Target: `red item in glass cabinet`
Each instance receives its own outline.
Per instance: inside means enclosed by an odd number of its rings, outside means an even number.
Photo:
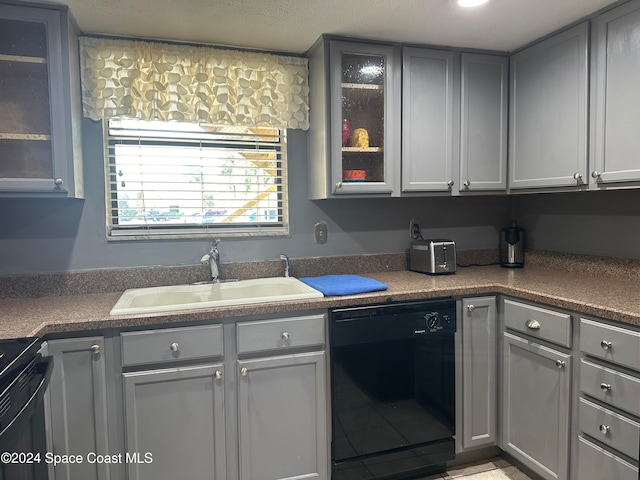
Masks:
[[[348,119],[343,119],[342,124],[342,146],[344,147],[349,146],[350,139],[351,135],[351,123]]]

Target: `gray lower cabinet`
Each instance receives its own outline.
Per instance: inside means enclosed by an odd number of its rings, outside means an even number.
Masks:
[[[569,458],[569,438],[571,395],[571,356],[527,339],[505,332],[503,342],[503,360],[501,448],[545,479],[551,479],[568,480]]]
[[[594,319],[580,318],[580,372],[579,381],[580,397],[578,401],[579,409],[577,466],[578,480],[638,480],[640,453],[640,328],[626,328]]]
[[[241,480],[328,479],[327,464],[327,434],[325,352],[313,352],[250,360],[238,360],[238,387],[239,469]]]
[[[47,342],[48,355],[54,358],[54,367],[48,391],[47,423],[52,444],[48,446],[49,451],[57,455],[82,455],[85,460],[89,453],[108,454],[107,390],[104,346],[104,337],[87,337],[75,339],[51,340]],[[53,473],[55,480],[106,480],[110,478],[108,463],[61,463],[54,468]]]
[[[582,437],[578,437],[578,455],[579,459],[576,480],[636,480],[640,477],[638,467],[614,455],[588,440]]]
[[[221,363],[128,373],[123,373],[124,387],[126,438],[126,455],[130,456],[127,462],[128,480],[174,480],[178,478],[188,478],[192,480],[226,480],[225,448],[224,368]]]
[[[461,438],[460,446],[462,451],[483,446],[495,445],[497,441],[497,360],[498,356],[496,318],[496,297],[485,297],[467,298],[462,300],[462,312],[459,324],[461,340],[459,360],[461,364],[462,390],[461,412],[455,434]]]
[[[588,23],[583,23],[514,54],[510,60],[511,70],[509,153],[509,189],[548,187],[579,187],[587,184],[588,111]]]
[[[591,152],[593,165],[590,181],[597,187],[602,187],[608,184],[640,180],[640,164],[637,153],[640,149],[640,98],[637,94],[637,88],[640,81],[640,43],[635,40],[640,33],[640,1],[633,1],[600,15],[593,21],[592,42]]]

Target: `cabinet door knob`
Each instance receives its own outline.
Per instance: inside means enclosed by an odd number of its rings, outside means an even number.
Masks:
[[[451,188],[454,186],[455,182],[453,180],[449,180],[447,183],[448,187]]]
[[[335,190],[338,190],[342,188],[342,182],[337,182],[335,185]]]
[[[475,310],[475,306],[472,304],[471,304],[467,306],[467,310],[470,312],[473,312]]]
[[[463,184],[465,188],[469,188],[470,186],[470,181],[468,180],[466,180]]]
[[[281,335],[282,340],[288,341],[290,338],[290,336],[288,332],[283,332]]]
[[[240,371],[240,373],[241,375],[246,377],[248,374],[248,369],[246,367],[242,367]]]
[[[599,427],[600,432],[604,435],[606,435],[610,433],[610,426],[602,424]]]
[[[612,342],[604,340],[602,340],[600,344],[601,346],[604,350],[608,350],[612,348]]]
[[[223,377],[222,372],[218,370],[219,371],[215,371],[214,375],[214,379],[219,380]]]
[[[575,179],[577,184],[578,184],[582,183],[582,179],[583,177],[581,173],[577,172],[576,172],[573,177]]]
[[[170,350],[173,352],[178,352],[179,350],[179,344],[175,342],[172,342],[170,346]]]
[[[100,345],[96,344],[95,344],[90,347],[91,352],[95,355],[99,354],[101,350]]]
[[[54,184],[59,187],[63,185],[64,183],[63,179],[59,178],[57,178],[54,180]]]
[[[562,369],[565,367],[566,362],[561,360],[556,360],[555,365],[556,363],[557,368]]]
[[[525,325],[528,329],[533,330],[539,330],[541,327],[540,323],[536,320],[534,319],[530,319],[525,322]]]
[[[600,389],[604,392],[610,392],[611,390],[611,385],[606,383],[601,383],[600,385]]]
[[[601,173],[595,170],[591,172],[591,176],[595,179],[599,179],[601,177]]]

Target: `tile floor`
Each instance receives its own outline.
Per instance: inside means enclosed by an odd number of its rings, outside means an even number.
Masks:
[[[421,480],[437,480],[448,479],[471,480],[532,480],[502,457],[495,457],[490,459],[464,465],[453,467],[445,473],[427,477]]]

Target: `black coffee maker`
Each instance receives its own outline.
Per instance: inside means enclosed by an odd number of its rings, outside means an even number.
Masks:
[[[517,222],[513,221],[510,227],[504,228],[501,229],[499,245],[500,261],[502,267],[511,268],[522,268],[524,265],[524,247],[525,233],[523,228],[517,226]]]

